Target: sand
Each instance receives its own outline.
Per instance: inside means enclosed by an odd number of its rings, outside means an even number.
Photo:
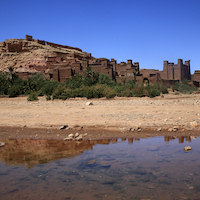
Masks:
[[[62,100],[46,101],[46,97],[39,97],[39,100],[33,102],[27,101],[27,97],[5,98],[0,98],[0,138],[19,138],[23,137],[32,138],[56,138],[61,139],[69,133],[79,132],[80,133],[88,133],[88,137],[92,138],[121,136],[122,137],[138,136],[151,135],[149,136],[166,134],[173,135],[182,135],[186,134],[199,135],[200,114],[200,94],[182,95],[184,94],[176,95],[172,92],[155,98],[144,97],[140,98],[133,97],[127,98],[115,97],[114,99],[108,100],[104,98],[98,99],[93,99],[89,100],[84,98],[69,99],[64,101]],[[58,129],[63,125],[67,125],[69,129],[61,130]],[[94,105],[85,105],[90,101]],[[136,131],[129,131],[132,127]]]

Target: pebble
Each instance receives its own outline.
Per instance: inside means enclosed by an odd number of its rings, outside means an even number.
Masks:
[[[5,142],[0,142],[0,147],[1,147],[5,146]]]
[[[185,148],[184,146],[184,150],[187,152],[191,151],[192,148],[190,146],[186,146]]]
[[[73,138],[74,136],[74,134],[72,133],[68,135],[68,137]]]
[[[155,189],[156,187],[152,185],[150,185],[149,184],[148,189]]]
[[[94,105],[93,102],[86,102],[86,104],[87,106]]]

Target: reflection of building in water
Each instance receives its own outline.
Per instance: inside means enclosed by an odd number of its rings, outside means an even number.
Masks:
[[[91,149],[93,149],[93,146],[97,144],[103,144],[108,145],[111,141],[111,139],[95,140],[86,140],[78,143],[74,141],[70,142],[66,142],[61,140],[56,140],[36,139],[38,140],[30,139],[7,139],[3,141],[7,144],[2,148],[0,150],[0,159],[1,161],[6,163],[7,164],[27,164],[27,167],[30,168],[37,164],[47,163],[53,161],[57,160],[61,158],[69,158],[74,157],[79,155],[85,151]]]
[[[133,143],[133,138],[128,138],[128,143]]]
[[[164,141],[166,142],[170,142],[168,141],[173,140],[177,138],[178,138],[179,142],[180,143],[184,143],[184,139],[189,142],[191,142],[191,137],[189,136],[177,136],[179,137],[173,136],[164,136]]]

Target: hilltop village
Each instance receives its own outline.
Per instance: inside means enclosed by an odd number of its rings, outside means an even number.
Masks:
[[[86,70],[88,66],[91,66],[94,72],[97,72],[107,74],[113,79],[118,82],[122,82],[125,77],[126,80],[135,79],[139,83],[144,83],[149,84],[157,82],[162,83],[168,87],[172,86],[176,81],[180,81],[186,79],[198,87],[200,82],[200,71],[195,71],[195,73],[191,75],[190,68],[190,60],[183,62],[183,59],[178,59],[178,63],[176,64],[164,61],[163,66],[163,71],[159,71],[154,69],[139,69],[139,62],[132,62],[132,60],[128,60],[125,62],[117,63],[116,59],[96,58],[92,57],[91,53],[84,52],[78,48],[57,44],[42,40],[35,40],[32,36],[26,35],[24,39],[10,39],[0,43],[0,71],[7,71],[9,67],[13,67],[15,73],[22,79],[26,79],[36,73],[43,74],[46,78],[63,82],[67,79],[77,74],[81,74]]]

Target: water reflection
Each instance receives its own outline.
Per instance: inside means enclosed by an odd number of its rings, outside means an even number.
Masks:
[[[153,200],[186,199],[198,199],[200,196],[200,162],[199,158],[200,150],[200,138],[194,137],[171,137],[139,138],[121,138],[76,142],[68,142],[57,140],[26,140],[28,139],[4,140],[6,146],[0,148],[0,157],[1,161],[9,165],[0,164],[0,174],[1,178],[0,185],[0,193],[1,199],[94,199],[149,199]],[[186,152],[182,149],[189,144],[192,148],[192,151]],[[28,166],[28,168],[24,164]]]
[[[33,167],[34,165],[51,162],[61,158],[72,158],[81,154],[85,151],[93,149],[93,146],[98,144],[107,145],[111,143],[113,144],[121,142],[124,142],[128,140],[128,144],[132,144],[136,141],[140,141],[140,138],[116,138],[112,139],[90,140],[79,142],[72,141],[68,142],[60,140],[56,140],[50,139],[52,140],[42,139],[7,139],[3,141],[7,144],[2,148],[0,148],[0,160],[5,163],[10,165],[15,164],[26,164],[28,168]],[[184,143],[184,138],[186,142],[191,142],[191,138],[196,139],[198,138],[195,136],[182,136],[178,137],[172,136],[164,136],[164,141],[169,142],[172,140],[178,139],[179,143]]]
[[[179,137],[175,136],[164,136],[164,140],[167,142],[171,141],[169,140],[173,140],[177,138],[178,138],[179,142],[180,143],[184,143],[184,138],[186,142],[187,141],[191,142],[191,137],[193,139],[197,139],[197,136],[177,136]]]

